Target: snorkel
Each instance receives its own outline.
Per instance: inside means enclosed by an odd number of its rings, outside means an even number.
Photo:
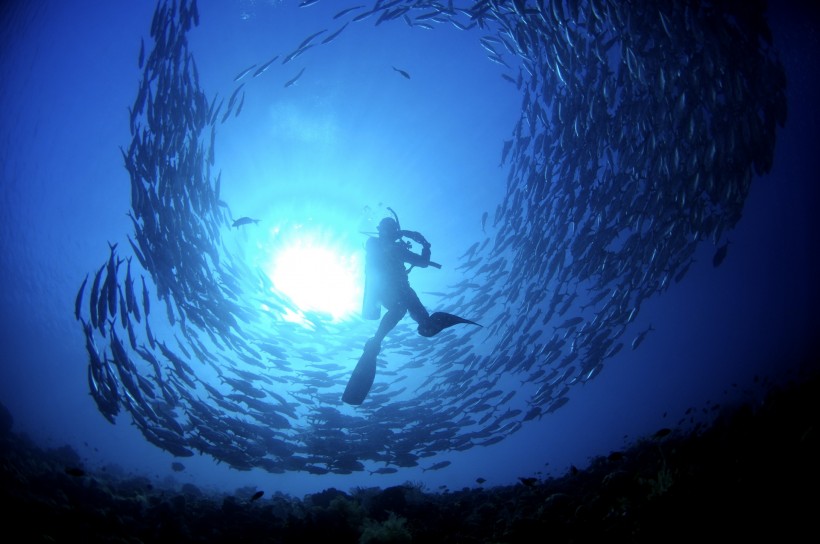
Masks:
[[[391,207],[387,207],[387,208],[391,213],[396,222],[398,229],[400,233],[402,232],[400,222],[397,214]]]

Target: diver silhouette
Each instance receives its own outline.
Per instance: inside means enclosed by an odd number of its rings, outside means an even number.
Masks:
[[[343,396],[343,402],[354,405],[362,404],[375,379],[376,361],[384,338],[408,312],[413,320],[418,323],[418,332],[421,336],[432,337],[447,328],[460,323],[479,325],[477,323],[443,311],[429,314],[410,284],[408,276],[413,267],[425,268],[429,266],[440,268],[439,264],[431,261],[431,245],[421,233],[415,231],[401,230],[398,219],[392,209],[388,208],[394,216],[382,219],[378,225],[378,237],[369,238],[366,245],[365,285],[362,314],[365,319],[379,320],[382,305],[387,310],[374,336],[366,342],[363,353],[351,377]],[[411,251],[409,242],[404,241],[405,236],[423,246],[420,254]],[[410,264],[410,269],[405,269],[405,263]]]

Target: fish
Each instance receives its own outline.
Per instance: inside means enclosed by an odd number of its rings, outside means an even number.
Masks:
[[[141,275],[142,287],[142,293],[143,305],[144,313],[147,318],[150,312],[150,301],[147,287],[145,281],[144,277],[145,276]]]
[[[258,219],[253,219],[249,217],[240,217],[240,218],[234,221],[232,225],[232,226],[237,228],[240,226],[250,224],[252,223],[257,225],[260,220]]]
[[[330,42],[340,35],[343,30],[347,27],[349,23],[345,23],[341,28],[329,36],[322,40],[321,44],[326,44]]]
[[[650,323],[648,328],[637,335],[633,340],[631,345],[633,350],[637,348],[644,340],[647,334],[651,331],[655,330]]]
[[[623,452],[619,451],[613,451],[607,456],[607,460],[611,462],[616,462],[621,461],[625,458]]]
[[[149,324],[148,320],[146,319],[145,323],[146,329],[146,335],[150,345],[154,350],[156,348],[157,344],[155,337],[154,337]]]
[[[423,472],[429,470],[438,470],[446,467],[450,465],[452,461],[443,461],[436,463],[429,467],[423,469]]]
[[[125,303],[128,313],[133,313],[138,323],[141,318],[135,294],[134,291],[134,283],[131,271],[131,255],[127,259],[127,268],[125,286]]]
[[[487,481],[486,479],[482,477],[477,477],[475,481],[480,485],[486,482]]]
[[[257,66],[254,64],[249,67],[243,70],[238,74],[234,77],[233,81],[235,82],[241,79]]]
[[[534,477],[518,477],[519,481],[524,485],[528,487],[532,487],[536,485],[538,483],[538,479]]]
[[[574,317],[568,319],[553,329],[557,329],[568,328],[576,326],[585,320],[583,317]]]
[[[727,254],[728,250],[728,246],[730,242],[727,240],[724,244],[717,249],[713,257],[713,266],[716,267],[720,266],[724,260]]]
[[[230,111],[235,103],[236,99],[238,96],[240,91],[246,83],[242,83],[236,88],[232,94],[229,99],[228,106],[228,111]]]
[[[300,51],[304,49],[318,36],[326,32],[329,29],[324,29],[314,33],[303,40],[297,48],[297,51]]]
[[[398,469],[390,467],[382,467],[373,471],[369,471],[371,475],[374,474],[392,474],[398,472]]]
[[[237,109],[234,115],[236,118],[239,115],[242,109],[244,103],[245,97],[245,93],[243,92],[239,103],[237,107]]]
[[[172,470],[176,472],[180,472],[185,470],[185,466],[182,463],[178,462],[173,462],[171,465]]]
[[[69,467],[65,469],[65,473],[71,476],[78,477],[80,477],[85,476],[86,472],[83,470],[79,468],[73,467]]]
[[[279,58],[279,55],[275,55],[272,59],[265,63],[261,66],[254,72],[253,77],[257,77],[263,73],[269,68],[271,64]]]
[[[103,264],[96,274],[92,286],[89,305],[90,305],[91,322],[94,327],[98,327],[98,303],[100,282],[103,271],[107,265]]]
[[[344,9],[333,16],[333,19],[337,19],[348,13],[357,9],[360,9],[364,7],[364,5],[359,5]]]
[[[80,318],[80,310],[82,299],[83,292],[88,280],[89,275],[86,274],[85,278],[80,287],[77,294],[75,301],[75,317],[78,321]]]
[[[259,499],[264,495],[264,491],[257,491],[251,496],[250,501],[255,501]]]
[[[661,428],[653,434],[652,438],[657,440],[662,438],[670,434],[671,433],[671,429],[667,428]]]
[[[393,70],[394,70],[399,73],[404,77],[408,79],[412,78],[411,77],[407,71],[397,68],[394,66],[392,66]]]
[[[284,86],[286,88],[291,86],[295,84],[300,77],[301,77],[305,70],[304,66],[301,71],[293,78],[285,83]]]
[[[292,52],[285,57],[282,62],[283,65],[289,62],[299,56],[309,49],[315,45],[313,44],[309,44],[297,49]]]
[[[145,53],[144,39],[141,38],[141,42],[138,60],[138,66],[141,70],[143,68]]]

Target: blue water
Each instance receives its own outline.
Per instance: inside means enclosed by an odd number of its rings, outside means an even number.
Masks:
[[[113,426],[100,415],[88,391],[83,332],[73,313],[78,285],[108,257],[109,243],[128,248],[130,192],[121,152],[130,142],[128,115],[141,75],[137,62],[141,38],[147,40],[154,6],[151,2],[19,2],[3,8],[0,107],[2,335],[0,400],[13,413],[15,428],[48,448],[71,444],[90,468],[118,464],[128,472],[223,489],[251,486],[300,495],[331,487],[382,486],[418,480],[431,490],[472,486],[480,476],[490,484],[513,483],[521,476],[561,473],[649,433],[688,419],[687,409],[706,419],[712,407],[758,399],[765,381],[793,378],[801,363],[816,363],[818,320],[818,152],[817,10],[772,4],[768,21],[787,74],[788,123],[778,130],[773,167],[768,174],[755,177],[723,263],[713,267],[714,243],[703,242],[685,279],[645,303],[625,340],[651,325],[654,329],[637,350],[623,348],[594,380],[572,389],[570,402],[552,414],[530,422],[498,444],[436,455],[395,474],[308,475],[303,472],[238,471],[201,454],[185,459],[182,473],[171,470],[172,456],[146,442],[124,413]],[[400,20],[379,25],[369,20],[353,23],[335,40],[247,81],[242,113],[217,126],[215,170],[222,170],[222,196],[236,216],[262,217],[258,231],[235,229],[223,234],[227,242],[264,256],[275,239],[264,225],[338,216],[339,232],[322,232],[332,245],[357,254],[365,237],[352,222],[366,205],[383,214],[387,205],[397,210],[405,228],[424,231],[443,270],[413,270],[410,280],[432,312],[438,298],[422,293],[443,291],[463,279],[456,267],[461,255],[484,236],[480,217],[494,212],[504,195],[507,171],[499,165],[503,140],[509,139],[521,110],[521,96],[478,42],[479,34],[441,25],[432,30],[410,27]],[[188,35],[205,93],[228,97],[237,86],[233,79],[247,67],[288,53],[314,32],[329,27],[343,4],[326,0],[300,9],[297,2],[200,2],[200,25]],[[333,330],[360,342],[376,324],[352,320]],[[422,471],[441,459],[453,462],[442,470]],[[283,86],[305,68],[295,85]],[[409,80],[392,68],[408,71]]]

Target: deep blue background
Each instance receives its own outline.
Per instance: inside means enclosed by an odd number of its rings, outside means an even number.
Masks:
[[[634,330],[655,327],[639,350],[622,350],[596,379],[571,391],[571,403],[496,445],[441,457],[455,461],[443,471],[403,470],[392,476],[314,476],[235,471],[199,456],[184,460],[185,472],[171,472],[171,456],[146,443],[124,416],[113,427],[99,414],[88,392],[82,330],[72,315],[78,284],[107,257],[108,242],[126,243],[129,182],[118,147],[130,143],[127,108],[134,100],[140,75],[136,62],[141,37],[147,39],[153,2],[13,2],[3,8],[0,50],[0,268],[1,334],[0,399],[14,415],[16,428],[48,447],[72,444],[91,467],[115,462],[130,472],[232,489],[246,484],[300,495],[329,487],[386,486],[414,479],[430,488],[471,486],[479,475],[492,484],[512,483],[518,477],[565,470],[681,419],[689,406],[708,411],[711,406],[758,398],[756,377],[787,378],[818,351],[818,156],[818,10],[772,3],[769,21],[788,76],[789,120],[779,134],[772,173],[755,179],[740,224],[731,232],[728,259],[717,269],[710,263],[715,247],[705,243],[685,280],[643,306]],[[405,227],[422,230],[434,244],[434,260],[450,265],[481,236],[480,214],[493,211],[503,195],[506,171],[499,167],[502,140],[509,138],[520,108],[520,97],[478,44],[479,33],[462,33],[453,28],[411,29],[400,21],[377,27],[365,20],[347,28],[337,40],[248,82],[243,114],[218,127],[216,154],[223,176],[223,196],[238,216],[274,217],[303,206],[352,210],[380,203],[398,208]],[[325,1],[300,10],[295,2],[200,2],[201,25],[189,35],[205,92],[228,96],[241,69],[293,50],[305,37],[325,27],[343,3]],[[453,265],[442,270],[412,272],[417,291],[438,291],[461,279]],[[303,67],[307,68],[296,86],[282,86]],[[411,80],[401,77],[391,66],[408,70]]]

